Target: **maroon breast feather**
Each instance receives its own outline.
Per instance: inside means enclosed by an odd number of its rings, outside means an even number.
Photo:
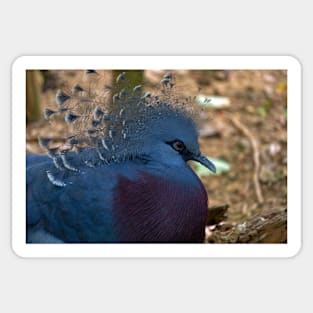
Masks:
[[[114,207],[113,218],[117,228],[117,232],[120,242],[149,243],[149,242],[162,243],[200,243],[204,241],[205,223],[207,216],[207,207],[208,203],[207,194],[200,180],[196,177],[196,182],[172,180],[169,176],[162,176],[141,172],[136,180],[132,180],[124,176],[120,176],[114,197]]]

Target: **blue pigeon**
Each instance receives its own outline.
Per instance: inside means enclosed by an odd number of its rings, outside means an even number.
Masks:
[[[208,200],[206,190],[197,176],[186,162],[190,160],[197,161],[215,173],[215,166],[199,150],[197,129],[194,116],[185,104],[181,104],[173,95],[172,74],[164,76],[161,86],[161,95],[154,96],[150,93],[141,94],[139,85],[130,92],[124,89],[111,97],[112,101],[105,101],[98,93],[94,98],[80,86],[71,93],[58,91],[56,99],[57,109],[47,109],[50,114],[45,115],[48,120],[59,114],[70,127],[72,132],[61,145],[55,146],[52,138],[39,138],[39,144],[48,153],[44,155],[26,154],[27,198],[26,212],[27,226],[27,243],[200,243],[204,241]],[[82,109],[77,103],[85,104]]]

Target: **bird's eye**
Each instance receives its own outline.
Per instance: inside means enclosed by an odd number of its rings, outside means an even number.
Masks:
[[[177,140],[172,143],[172,147],[177,151],[180,152],[184,151],[185,147],[184,143],[181,141]]]

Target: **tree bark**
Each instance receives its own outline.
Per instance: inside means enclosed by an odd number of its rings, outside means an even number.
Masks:
[[[274,208],[262,212],[239,224],[235,225],[222,223],[214,226],[208,226],[208,230],[206,238],[206,243],[287,243],[287,209],[285,208],[280,209]]]
[[[43,79],[40,73],[40,71],[36,70],[27,70],[26,73],[26,117],[27,123],[29,122],[33,122],[37,121],[41,118],[40,95],[42,88],[43,83]]]

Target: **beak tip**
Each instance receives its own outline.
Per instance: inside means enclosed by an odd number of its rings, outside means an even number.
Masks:
[[[213,162],[208,159],[208,158],[201,154],[202,155],[193,158],[193,160],[197,161],[198,162],[207,168],[214,173],[218,172],[217,171],[216,167]]]

